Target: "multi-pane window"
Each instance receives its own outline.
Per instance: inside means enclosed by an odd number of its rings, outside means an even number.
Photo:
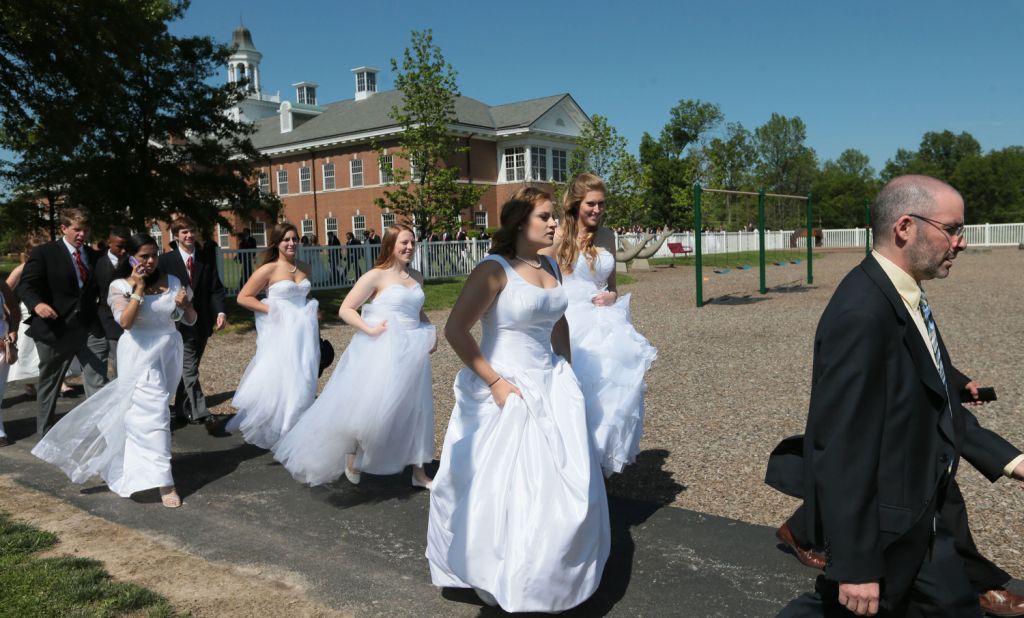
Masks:
[[[366,221],[364,215],[354,215],[352,219],[353,234],[358,238],[362,238],[365,232],[366,228]]]
[[[525,148],[521,146],[517,147],[509,148],[504,149],[504,161],[505,177],[506,181],[521,181],[525,180]]]
[[[410,180],[414,181],[418,180],[417,172],[417,168],[416,164],[414,160],[410,158],[409,161],[409,170]]]
[[[285,195],[289,193],[289,183],[287,171],[282,169],[277,171],[277,193],[280,195]]]
[[[270,193],[270,180],[268,172],[260,172],[258,176],[258,184],[260,193],[265,195]]]
[[[537,147],[535,146],[531,148],[531,180],[548,181],[547,148]]]
[[[331,190],[335,189],[335,167],[333,163],[327,163],[323,165],[323,186],[324,190]]]
[[[482,230],[487,228],[488,221],[488,213],[485,211],[475,211],[474,214],[474,227]]]
[[[256,240],[258,247],[267,247],[266,224],[261,221],[253,221],[250,225],[251,236]]]
[[[312,184],[311,179],[311,168],[303,166],[299,168],[300,193],[310,193]]]
[[[393,165],[393,155],[381,155],[379,159],[379,164],[381,184],[388,184],[394,182]]]
[[[376,77],[375,73],[369,72],[359,72],[357,75],[357,90],[361,92],[376,92]]]
[[[388,228],[396,224],[396,217],[395,213],[382,213],[381,219],[382,227],[382,233]]]
[[[217,224],[217,230],[218,246],[221,248],[230,248],[230,235],[229,231],[227,227],[221,224]]]
[[[556,182],[567,182],[567,164],[568,154],[566,150],[552,149],[552,180]]]
[[[338,230],[338,221],[334,216],[325,218],[324,223],[324,244],[330,243],[330,234],[333,233],[337,236]]]
[[[301,236],[305,236],[311,241],[314,234],[314,221],[310,219],[303,219],[301,222]]]
[[[163,236],[162,231],[158,223],[154,222],[151,226],[149,231],[150,235],[156,240],[159,252],[163,252],[164,245],[163,244]]]
[[[363,178],[363,162],[357,159],[350,161],[350,187],[362,187],[364,183]]]

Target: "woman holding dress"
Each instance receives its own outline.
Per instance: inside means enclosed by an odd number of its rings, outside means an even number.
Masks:
[[[5,391],[9,373],[12,364],[8,355],[8,349],[13,354],[17,354],[18,330],[17,326],[21,317],[21,311],[12,291],[4,281],[0,279],[0,402],[2,402]],[[2,409],[0,409],[0,447],[8,446],[10,442],[5,432],[3,422]]]
[[[386,229],[379,258],[372,269],[360,277],[343,302],[338,315],[357,330],[319,398],[285,437],[274,447],[275,458],[299,481],[313,485],[331,482],[344,474],[352,484],[359,484],[361,471],[379,475],[398,474],[408,465],[413,465],[412,485],[430,489],[431,482],[422,465],[433,460],[434,446],[432,385],[430,356],[436,348],[436,332],[422,309],[425,300],[422,274],[409,267],[415,253],[415,237],[411,227],[400,223]]]
[[[550,195],[533,188],[521,189],[501,210],[501,224],[488,257],[471,272],[444,328],[448,341],[466,365],[455,381],[456,402],[447,431],[430,503],[427,554],[434,586],[474,588],[484,602],[512,612],[567,610],[585,601],[597,589],[611,545],[605,488],[597,460],[592,457],[586,423],[585,402],[570,364],[569,330],[563,315],[567,302],[555,261],[538,253],[553,243],[556,226]],[[470,331],[479,320],[483,326],[479,346]]]
[[[149,235],[137,234],[128,240],[128,259],[124,262],[110,286],[107,300],[115,318],[126,331],[118,342],[118,377],[61,419],[33,448],[32,454],[59,467],[76,483],[84,483],[95,475],[101,476],[112,491],[123,497],[155,487],[159,488],[163,505],[170,508],[180,507],[182,503],[175,489],[171,469],[169,400],[181,377],[183,356],[183,341],[175,326],[177,320],[193,325],[197,316],[190,299],[191,291],[172,275],[162,275],[157,269],[158,243]]]
[[[34,340],[27,334],[28,326],[27,321],[22,320],[17,328],[19,349],[18,360],[11,366],[7,381],[12,382],[31,380],[25,387],[25,393],[34,397],[36,393],[35,381],[39,375],[39,359]],[[6,283],[12,291],[12,298],[18,299],[13,292],[19,282],[26,263],[30,254],[34,248],[45,243],[43,239],[30,236],[20,257],[20,264],[13,269],[6,279]],[[30,314],[24,303],[20,303],[21,315],[26,317]],[[61,387],[61,394],[67,393],[73,390],[62,382]]]
[[[593,174],[582,173],[570,183],[563,201],[563,216],[552,252],[564,274],[564,287],[569,300],[566,316],[570,328],[573,366],[586,400],[588,426],[597,456],[606,477],[622,471],[624,466],[635,461],[643,431],[644,415],[645,374],[657,356],[657,351],[632,325],[628,294],[620,297],[617,292],[615,274],[615,233],[601,225],[605,209],[606,188],[602,180]]]
[[[270,246],[263,264],[252,275],[238,294],[237,304],[254,312],[257,332],[257,351],[245,371],[236,390],[232,403],[239,411],[224,427],[228,432],[240,431],[247,442],[268,450],[293,427],[302,412],[311,405],[316,395],[319,361],[318,301],[310,297],[311,265],[296,260],[300,241],[296,227],[289,223],[279,223],[272,229]],[[282,368],[288,372],[286,380],[282,380]],[[256,296],[264,292],[266,296],[262,301]]]

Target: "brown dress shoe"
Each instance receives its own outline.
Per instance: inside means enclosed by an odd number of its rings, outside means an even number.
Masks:
[[[820,570],[824,570],[826,565],[825,555],[821,552],[806,548],[801,547],[795,539],[788,525],[788,522],[781,525],[776,532],[777,538],[785,545],[791,549],[797,559],[806,566]]]
[[[1001,589],[991,589],[979,595],[979,603],[984,612],[990,616],[1007,617],[1024,616],[1024,596],[1008,590],[1000,588]]]

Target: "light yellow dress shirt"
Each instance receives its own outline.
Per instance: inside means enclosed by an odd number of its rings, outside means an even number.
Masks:
[[[932,349],[930,339],[924,317],[920,309],[920,303],[922,291],[919,285],[911,275],[907,273],[890,260],[876,251],[872,251],[871,255],[879,264],[893,284],[904,303],[928,350]],[[1017,466],[1024,461],[1024,453],[1011,461],[1003,470],[1005,476],[1010,477]],[[938,371],[938,363],[934,354],[930,354],[934,362]]]

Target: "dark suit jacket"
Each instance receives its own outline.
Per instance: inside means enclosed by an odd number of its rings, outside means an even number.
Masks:
[[[956,473],[961,455],[993,482],[1001,476],[1003,467],[1021,452],[997,435],[980,427],[975,417],[955,399],[950,402],[927,346],[891,281],[874,258],[869,256],[842,281],[822,316],[815,337],[811,398],[802,456],[806,527],[811,541],[825,548],[827,560],[826,577],[837,582],[882,581],[883,603],[891,607],[907,593],[930,543],[935,512],[943,505],[950,480]],[[955,370],[939,335],[944,366],[951,392],[962,386],[963,374]]]
[[[123,333],[123,329],[114,317],[107,301],[109,286],[115,278],[116,267],[112,264],[107,254],[103,253],[96,257],[96,265],[94,269],[98,297],[97,310],[98,321],[106,338],[112,340],[119,339]]]
[[[178,330],[185,336],[193,336],[207,338],[212,334],[217,315],[225,311],[225,290],[218,273],[215,264],[205,264],[198,252],[194,253],[193,270],[191,282],[184,262],[178,250],[159,255],[158,268],[162,273],[171,274],[192,288],[194,294],[192,301],[197,314],[197,322],[191,326],[178,322]]]
[[[32,250],[15,291],[30,311],[28,335],[35,339],[53,344],[80,325],[87,333],[97,328],[96,317],[97,290],[94,271],[96,260],[94,253],[87,245],[82,248],[83,259],[87,262],[89,273],[83,287],[79,288],[75,271],[76,266],[62,238],[39,246]],[[58,318],[44,319],[34,313],[34,307],[40,303],[46,303],[57,312]]]

